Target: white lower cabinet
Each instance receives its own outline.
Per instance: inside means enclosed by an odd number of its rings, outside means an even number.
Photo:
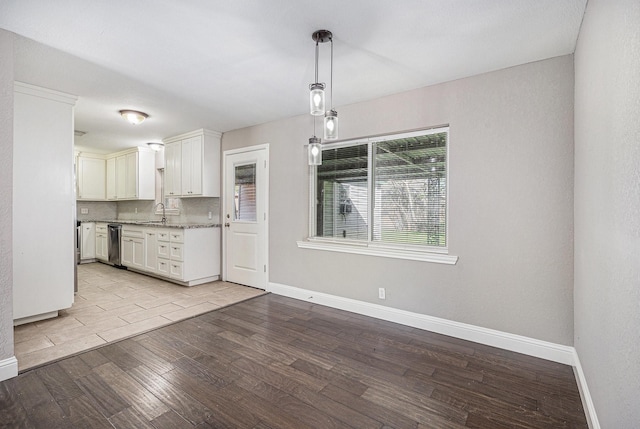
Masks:
[[[80,255],[81,261],[85,261],[92,260],[96,258],[96,246],[95,242],[96,238],[95,227],[95,223],[91,222],[83,222],[81,225],[81,238]]]
[[[191,286],[219,279],[220,273],[220,228],[184,228],[144,227],[128,225],[123,225],[122,242],[122,264],[132,269],[166,278],[176,283],[187,286]]]
[[[95,258],[100,261],[107,262],[108,260],[108,238],[107,223],[96,223],[95,230]]]
[[[122,230],[121,245],[121,264],[129,268],[144,270],[145,249],[144,242],[144,234],[143,229],[124,225]]]
[[[144,243],[145,247],[144,258],[144,268],[146,271],[154,273],[158,271],[157,233],[156,229],[148,229],[144,231]]]

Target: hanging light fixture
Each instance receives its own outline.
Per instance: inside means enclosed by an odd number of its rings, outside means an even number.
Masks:
[[[314,133],[313,137],[309,138],[308,149],[308,164],[311,166],[322,164],[322,152],[321,139],[315,136],[315,128],[316,122],[315,117],[324,115],[324,139],[336,139],[338,135],[338,123],[337,112],[331,107],[328,112],[326,109],[325,90],[325,84],[318,82],[319,44],[329,42],[331,43],[331,71],[330,82],[331,106],[333,101],[332,96],[332,92],[333,84],[332,80],[333,74],[333,46],[332,33],[327,30],[318,30],[312,34],[312,39],[316,42],[315,51],[315,82],[309,85],[310,91],[310,113],[313,117]]]
[[[338,138],[338,118],[337,111],[333,107],[333,94],[332,96],[333,88],[333,41],[331,32],[327,31],[329,40],[331,45],[330,72],[330,109],[325,113],[324,118],[324,140],[333,140]]]
[[[332,39],[332,32],[325,30],[318,30],[312,34],[312,38],[316,42],[315,51],[315,82],[309,85],[310,91],[310,114],[314,116],[322,116],[325,112],[325,84],[318,82],[319,45],[319,44],[324,43]]]
[[[139,111],[131,110],[120,110],[119,112],[121,116],[131,124],[136,125],[142,123],[147,117],[148,119],[148,114]]]
[[[308,165],[312,166],[317,165],[322,165],[322,154],[321,139],[315,136],[314,136],[309,138],[308,153]]]

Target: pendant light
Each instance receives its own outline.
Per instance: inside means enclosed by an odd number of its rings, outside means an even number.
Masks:
[[[322,165],[322,154],[321,139],[315,136],[309,138],[308,153],[308,165],[313,166]]]
[[[330,65],[331,69],[330,84],[331,104],[332,106],[333,68],[333,46],[332,33],[327,30],[317,30],[312,35],[312,39],[316,42],[315,51],[315,82],[309,85],[310,91],[309,99],[310,105],[310,113],[313,118],[314,133],[313,137],[309,138],[308,149],[308,165],[313,166],[322,165],[322,152],[321,139],[315,136],[316,116],[324,116],[324,139],[337,139],[338,123],[337,112],[331,107],[327,112],[326,107],[325,92],[326,84],[318,82],[319,44],[329,42],[331,43],[331,61]]]
[[[315,82],[309,85],[310,91],[310,114],[314,116],[322,116],[325,112],[326,108],[325,99],[325,84],[318,82],[319,45],[319,44],[331,40],[331,32],[324,30],[318,30],[312,34],[312,38],[316,42],[315,51]]]
[[[330,109],[325,113],[324,120],[324,140],[334,140],[338,138],[338,118],[337,111],[333,107],[333,97],[332,93],[333,89],[333,42],[331,33],[329,31],[329,41],[331,42],[330,83]]]

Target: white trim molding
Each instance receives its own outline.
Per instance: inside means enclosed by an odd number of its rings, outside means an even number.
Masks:
[[[371,243],[337,242],[310,238],[303,241],[297,241],[298,248],[328,251],[384,257],[445,264],[454,265],[458,260],[458,256],[449,255],[444,253],[428,252],[428,251],[386,246],[382,245],[372,245]]]
[[[586,416],[588,425],[590,429],[600,429],[601,427],[598,420],[595,408],[587,383],[585,375],[576,350],[574,348],[574,359],[573,368],[582,402]]]
[[[272,293],[319,304],[409,326],[466,340],[500,348],[568,365],[573,365],[575,351],[573,347],[558,344],[468,324],[365,302],[270,282],[267,290]]]
[[[0,361],[0,382],[4,381],[17,376],[18,374],[18,362],[15,356],[13,356]]]
[[[587,385],[586,378],[580,363],[577,352],[573,346],[567,346],[509,333],[454,321],[365,302],[276,283],[269,282],[267,291],[275,294],[368,316],[462,339],[560,363],[572,366],[588,423],[590,429],[600,429],[594,405]]]

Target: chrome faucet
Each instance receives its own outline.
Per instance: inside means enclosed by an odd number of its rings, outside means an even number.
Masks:
[[[164,203],[160,202],[161,203],[157,203],[154,207],[154,212],[157,207],[160,206],[162,207],[162,217],[161,221],[163,224],[167,222],[166,216],[165,207]]]

